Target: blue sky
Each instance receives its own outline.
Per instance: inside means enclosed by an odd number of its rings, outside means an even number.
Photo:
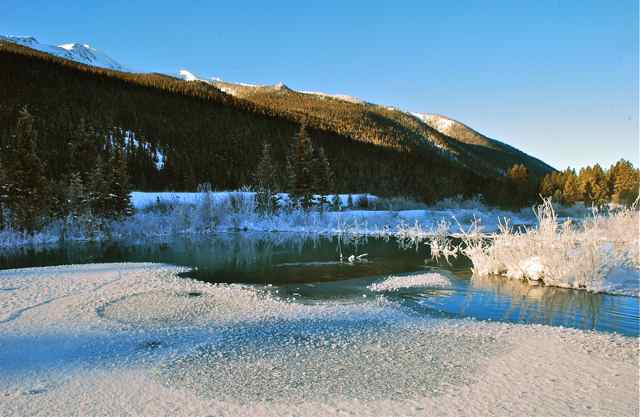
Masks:
[[[412,111],[439,113],[455,118],[490,136],[504,141],[557,167],[579,167],[597,162],[606,166],[623,156],[638,165],[638,0],[594,1],[388,1],[239,1],[221,3],[212,1],[27,1],[3,0],[0,16],[0,34],[35,36],[40,42],[54,44],[77,41],[90,44],[125,65],[136,70],[175,73],[183,67],[205,77],[217,76],[225,80],[266,84],[282,81],[292,88],[346,94]]]

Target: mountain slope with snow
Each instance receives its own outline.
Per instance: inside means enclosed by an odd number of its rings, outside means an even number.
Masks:
[[[202,82],[208,85],[196,87],[213,94],[224,93],[251,103],[269,112],[291,120],[304,120],[313,127],[324,129],[350,138],[356,141],[394,149],[416,149],[425,147],[445,158],[483,175],[503,176],[513,164],[525,164],[536,177],[541,177],[554,169],[541,161],[504,143],[487,137],[463,124],[445,116],[423,113],[410,113],[397,108],[374,104],[351,96],[308,91],[295,91],[281,82],[273,85],[261,85],[227,82],[217,78],[204,78],[186,69],[180,69],[178,77],[170,76],[173,80],[181,79],[187,82]],[[32,37],[12,37],[0,36],[0,41],[5,41],[85,64],[123,71],[127,71],[125,67],[90,46],[76,43],[54,46],[42,44]]]
[[[537,174],[543,174],[554,169],[539,159],[530,156],[516,148],[498,140],[492,139],[480,133],[463,123],[445,116],[437,114],[421,113],[411,113],[417,118],[432,128],[445,135],[458,141],[465,144],[486,149],[491,150],[503,155],[505,159],[508,159],[515,163],[518,158],[526,160],[526,165],[533,169]]]
[[[40,43],[36,38],[29,36],[4,36],[0,35],[0,40],[14,43],[47,53],[66,59],[89,65],[121,71],[127,71],[127,68],[103,53],[93,48],[89,44],[73,43],[62,44],[57,46],[44,44]]]

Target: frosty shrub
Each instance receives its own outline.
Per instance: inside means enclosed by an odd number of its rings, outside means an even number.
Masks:
[[[617,285],[614,281],[620,277],[637,281],[640,271],[639,232],[640,216],[637,206],[604,212],[593,211],[592,215],[577,224],[570,220],[560,223],[549,198],[536,208],[537,227],[515,230],[506,222],[501,223],[500,232],[487,239],[479,237],[472,228],[464,232],[464,253],[473,262],[473,271],[475,276],[500,275],[515,279],[522,279],[554,286],[585,289],[592,291],[616,291]],[[622,286],[628,290],[629,282]],[[636,293],[638,289],[631,289],[632,294]]]

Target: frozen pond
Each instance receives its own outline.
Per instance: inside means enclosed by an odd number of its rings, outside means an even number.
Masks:
[[[397,302],[424,317],[471,317],[476,319],[517,323],[535,323],[619,333],[634,336],[640,334],[640,323],[638,298],[531,285],[522,282],[500,278],[471,278],[469,261],[463,258],[433,261],[426,246],[403,248],[397,242],[370,238],[348,241],[331,238],[308,238],[287,234],[221,234],[201,240],[178,240],[137,245],[119,243],[97,244],[71,244],[48,248],[28,249],[0,255],[0,269],[38,266],[114,262],[153,262],[191,267],[185,275],[204,282],[252,284],[297,303],[314,304],[330,301],[348,304],[365,303],[377,298]],[[348,261],[349,257],[363,255],[360,260]]]

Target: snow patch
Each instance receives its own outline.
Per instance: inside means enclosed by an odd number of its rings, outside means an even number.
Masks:
[[[452,128],[460,123],[444,116],[433,114],[412,112],[411,114],[419,119],[431,127],[444,134],[449,135]]]
[[[406,276],[393,276],[388,278],[382,282],[373,284],[368,287],[371,291],[378,292],[386,292],[397,291],[401,289],[412,288],[447,288],[451,287],[451,283],[449,279],[442,274],[434,273],[427,273],[423,274]]]
[[[357,104],[364,104],[365,101],[353,96],[342,94],[332,94],[320,92],[303,90],[299,93],[314,95],[322,97],[337,99]]]
[[[179,72],[180,77],[186,81],[206,81],[204,80],[200,77],[185,69],[181,69]]]

